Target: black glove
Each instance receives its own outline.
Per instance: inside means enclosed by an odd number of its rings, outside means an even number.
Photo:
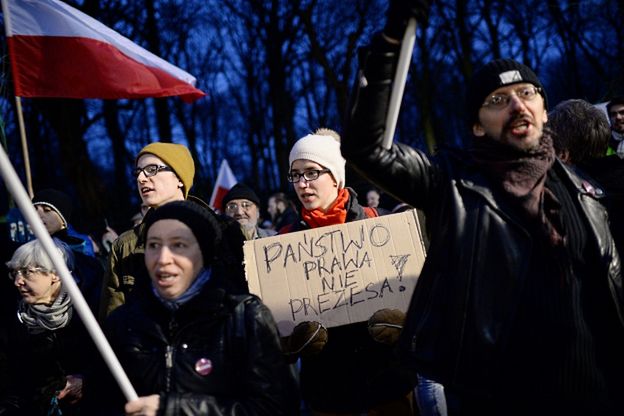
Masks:
[[[282,346],[284,353],[288,356],[299,356],[304,357],[319,354],[324,347],[328,339],[327,329],[320,323],[315,321],[305,321],[297,325],[290,336],[282,338]]]
[[[397,342],[403,327],[405,319],[405,313],[397,309],[382,309],[375,312],[368,320],[368,332],[375,341],[388,345],[393,345]]]
[[[420,25],[426,23],[430,7],[433,0],[390,0],[388,9],[386,13],[386,23],[383,32],[387,37],[400,41],[403,37],[409,20],[413,16]]]

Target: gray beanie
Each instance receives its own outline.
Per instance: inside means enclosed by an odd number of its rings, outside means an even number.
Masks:
[[[37,192],[33,197],[32,202],[34,206],[41,205],[49,207],[57,213],[66,229],[68,226],[68,222],[70,219],[72,211],[72,203],[70,197],[63,192],[53,189],[45,189]]]
[[[339,189],[345,188],[345,166],[346,162],[341,153],[339,140],[331,136],[327,135],[310,134],[298,140],[294,145],[289,156],[289,165],[291,169],[294,160],[305,159],[317,163],[330,170],[332,175],[336,181]]]

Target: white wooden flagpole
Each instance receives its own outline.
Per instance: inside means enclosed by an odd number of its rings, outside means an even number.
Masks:
[[[31,199],[34,197],[34,193],[32,183],[32,179],[30,165],[28,146],[25,128],[21,103],[21,97],[15,96],[16,105],[18,122],[21,141],[23,158],[26,178],[26,182],[28,193]]]
[[[384,131],[384,135],[382,144],[384,148],[391,149],[405,86],[415,42],[417,22],[415,18],[410,18],[401,44],[400,54],[394,79],[386,121],[386,127]]]

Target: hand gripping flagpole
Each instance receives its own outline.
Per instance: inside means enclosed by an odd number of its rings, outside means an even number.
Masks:
[[[124,394],[128,401],[136,400],[138,396],[123,369],[70,273],[64,261],[34,208],[29,197],[11,163],[4,149],[0,145],[0,170],[5,183],[20,210],[30,225],[35,235],[40,241],[51,260],[57,273],[61,278],[62,283],[69,293],[74,307]]]
[[[391,93],[389,106],[386,121],[386,127],[384,131],[384,135],[382,145],[385,149],[391,149],[403,95],[412,55],[415,42],[416,27],[417,25],[416,19],[412,17],[409,20],[401,45],[400,53]]]

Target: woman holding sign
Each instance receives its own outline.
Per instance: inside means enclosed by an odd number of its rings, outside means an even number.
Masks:
[[[140,398],[125,404],[125,412],[129,415],[294,415],[298,414],[298,398],[296,382],[281,351],[277,330],[269,310],[254,295],[234,295],[226,291],[220,281],[219,255],[222,236],[221,227],[214,215],[205,208],[191,201],[175,201],[163,205],[146,216],[145,223],[145,265],[151,280],[151,292],[116,309],[107,320],[107,335]],[[123,408],[123,401],[108,396],[105,403],[92,413],[109,415]],[[113,389],[113,383],[96,388],[101,393]]]
[[[392,351],[392,344],[397,340],[404,317],[401,311],[384,309],[375,313],[367,323],[361,322],[327,329],[317,322],[301,322],[290,336],[282,339],[285,352],[294,360],[301,357],[301,387],[304,398],[315,416],[343,414],[348,415],[366,413],[371,414],[413,415],[409,375],[401,369]],[[299,222],[281,230],[282,233],[333,225],[379,216],[375,209],[360,206],[353,190],[345,187],[345,162],[340,153],[340,138],[336,132],[328,129],[319,129],[313,134],[304,137],[297,141],[290,152],[288,177],[302,205]]]

